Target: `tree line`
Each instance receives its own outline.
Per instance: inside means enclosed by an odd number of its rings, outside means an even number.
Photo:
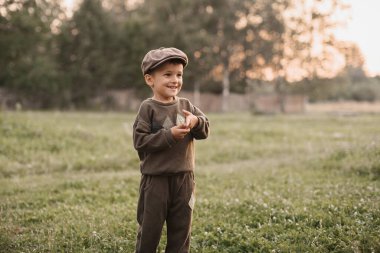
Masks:
[[[178,47],[188,54],[190,63],[186,70],[184,89],[221,94],[227,100],[230,92],[244,93],[250,88],[271,84],[277,92],[297,89],[292,83],[306,85],[312,92],[321,79],[340,77],[346,80],[366,79],[363,69],[364,61],[359,49],[355,44],[339,41],[334,37],[333,30],[342,20],[335,20],[334,14],[348,9],[341,0],[171,0],[164,1],[154,0],[135,1],[113,0],[81,0],[71,15],[65,10],[63,0],[1,0],[0,7],[0,88],[32,101],[40,108],[85,108],[91,99],[110,89],[134,89],[138,95],[146,95],[150,90],[144,84],[140,67],[142,58],[148,50],[161,47]],[[342,64],[335,70],[336,59],[341,59]]]

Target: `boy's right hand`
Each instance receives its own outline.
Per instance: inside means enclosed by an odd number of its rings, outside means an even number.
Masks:
[[[181,125],[172,127],[171,130],[171,132],[174,138],[177,140],[183,139],[190,131],[190,128],[183,124]]]

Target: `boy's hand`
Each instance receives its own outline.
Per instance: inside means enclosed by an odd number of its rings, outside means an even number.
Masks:
[[[171,132],[174,138],[177,140],[183,139],[186,135],[187,134],[190,132],[190,128],[183,124],[181,125],[172,127],[171,130]]]
[[[198,117],[197,117],[190,112],[186,110],[183,110],[183,112],[185,116],[185,126],[186,126],[191,129],[198,125],[199,121]]]

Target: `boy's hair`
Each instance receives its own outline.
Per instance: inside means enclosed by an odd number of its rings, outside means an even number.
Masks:
[[[141,67],[143,74],[144,75],[148,73],[150,71],[157,68],[158,66],[164,64],[162,63],[167,62],[170,60],[178,60],[185,68],[188,63],[188,58],[186,54],[180,50],[176,48],[170,47],[172,48],[167,48],[161,47],[161,48],[149,51],[144,57],[143,61],[142,62]]]
[[[177,65],[177,64],[181,64],[185,67],[186,66],[183,61],[183,60],[178,59],[176,58],[172,58],[174,59],[170,59],[161,63],[153,68],[149,69],[145,74],[153,75],[152,74],[153,72],[160,68],[163,64],[167,63]]]

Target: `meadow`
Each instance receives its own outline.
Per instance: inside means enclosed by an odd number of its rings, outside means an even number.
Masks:
[[[210,114],[211,132],[209,139],[196,142],[197,166],[196,173],[196,201],[192,231],[191,252],[380,252],[380,114],[333,115],[329,114],[256,116],[240,113],[236,114]],[[132,145],[132,125],[135,115],[124,113],[63,112],[0,112],[0,252],[133,252],[137,227],[136,208],[140,176],[138,156]],[[165,239],[164,235],[160,244],[160,252],[164,249]]]

